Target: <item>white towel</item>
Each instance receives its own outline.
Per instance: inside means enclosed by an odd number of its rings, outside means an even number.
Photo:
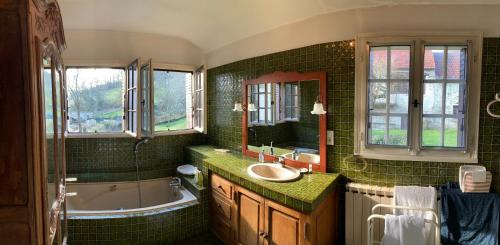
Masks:
[[[425,223],[423,218],[414,216],[402,215],[397,215],[385,214],[385,227],[383,241],[383,245],[425,245]]]
[[[429,187],[411,186],[395,186],[394,191],[394,204],[400,206],[405,206],[421,208],[429,208],[437,210],[437,192],[435,188],[430,186]],[[395,215],[410,215],[424,219],[433,220],[433,216],[430,212],[425,212],[409,210],[396,210]],[[431,224],[425,224],[425,235],[427,243],[425,244],[434,244],[435,237],[434,232],[435,227]]]
[[[436,210],[437,208],[437,193],[435,187],[407,186],[394,186],[394,205],[405,206],[423,208],[430,208]],[[432,214],[426,214],[420,211],[402,210],[396,210],[396,214],[416,215],[416,216],[432,220]]]

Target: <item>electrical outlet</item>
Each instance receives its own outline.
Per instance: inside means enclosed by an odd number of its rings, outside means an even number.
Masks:
[[[332,130],[328,130],[327,133],[327,145],[334,145],[334,132]]]

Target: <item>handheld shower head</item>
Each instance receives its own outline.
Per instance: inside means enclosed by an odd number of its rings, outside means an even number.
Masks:
[[[137,141],[136,142],[134,145],[134,154],[137,154],[138,152],[139,146],[142,144],[146,144],[148,143],[150,139],[148,138],[143,138]]]

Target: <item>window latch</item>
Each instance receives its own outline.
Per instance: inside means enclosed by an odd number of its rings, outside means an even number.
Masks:
[[[417,99],[415,99],[412,104],[414,104],[412,105],[416,108],[419,106],[420,102],[419,103]]]

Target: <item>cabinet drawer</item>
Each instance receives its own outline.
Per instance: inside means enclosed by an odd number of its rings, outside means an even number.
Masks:
[[[212,230],[216,235],[218,238],[224,242],[224,244],[233,244],[233,231],[230,224],[225,222],[221,219],[215,216],[212,220]]]
[[[225,198],[220,195],[216,193],[212,193],[211,206],[214,213],[214,215],[216,215],[223,218],[228,221],[229,223],[232,217],[231,212],[231,204],[224,200]]]
[[[211,177],[211,186],[213,190],[221,194],[225,197],[231,200],[232,200],[233,185],[228,181],[219,176],[212,174]]]

